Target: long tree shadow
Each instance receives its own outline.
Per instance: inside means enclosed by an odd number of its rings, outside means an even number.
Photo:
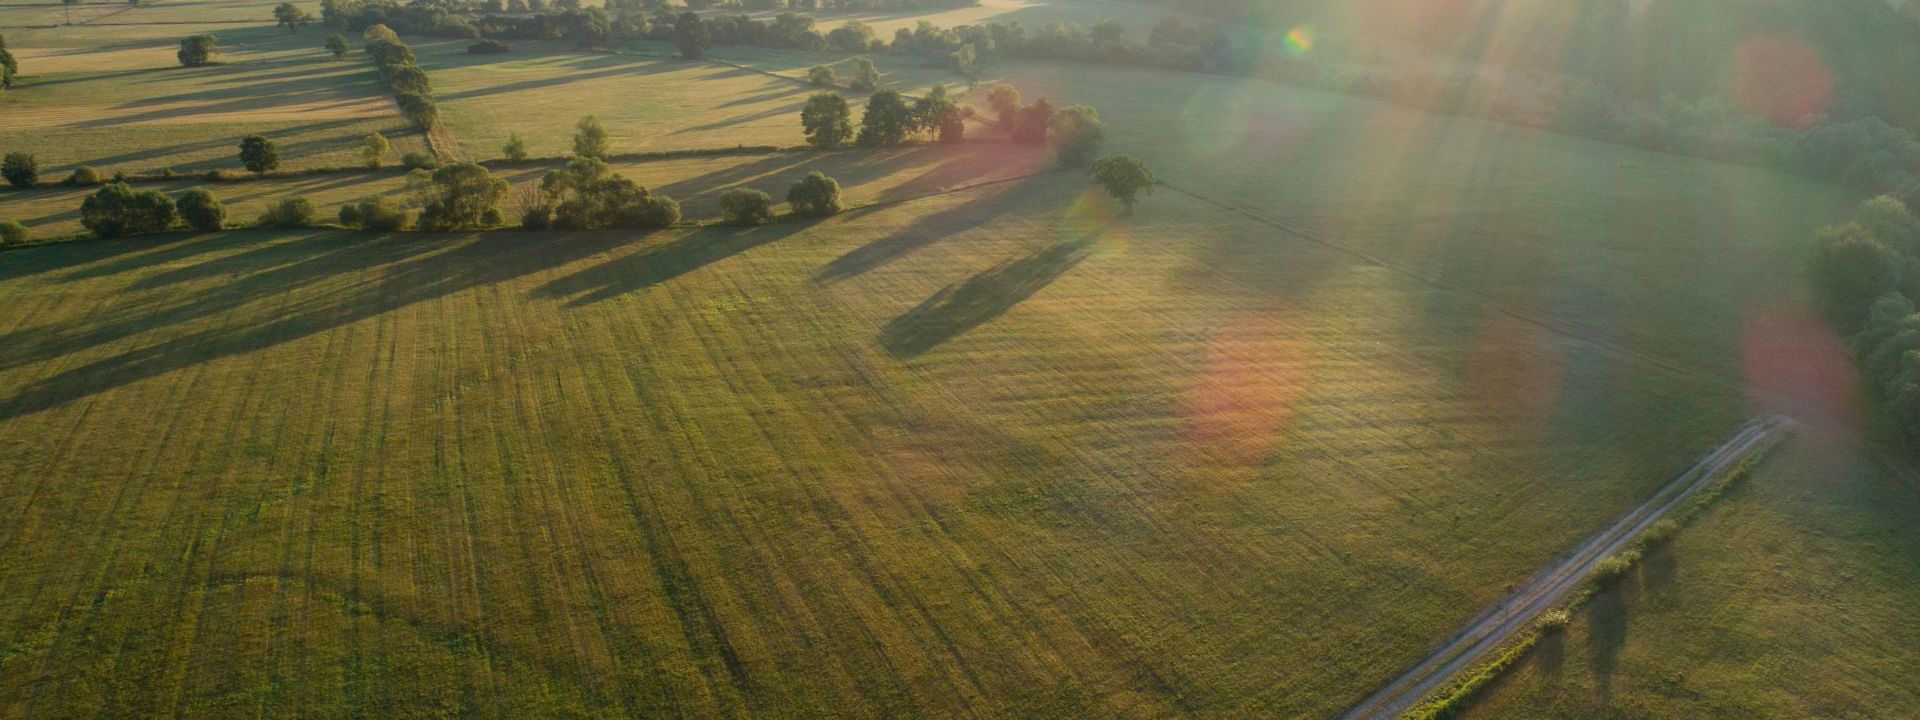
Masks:
[[[554,298],[570,298],[567,306],[582,306],[669,281],[685,274],[757,247],[781,240],[811,227],[813,223],[790,222],[747,228],[720,227],[700,230],[552,281],[534,291],[535,296]]]
[[[992,320],[1048,285],[1087,257],[1098,235],[1093,233],[1076,240],[1062,242],[1048,249],[1017,260],[1004,261],[964,281],[949,285],[913,309],[889,322],[883,328],[878,339],[879,344],[895,357],[912,357],[923,353],[969,330]]]
[[[1030,183],[1026,180],[999,184],[952,208],[922,216],[909,225],[881,239],[865,244],[832,260],[815,275],[815,281],[826,283],[836,282],[860,275],[938,241],[982,225],[1009,214],[1014,205],[1030,201],[1025,194],[1012,191]]]
[[[1619,657],[1625,643],[1629,624],[1629,603],[1638,592],[1640,583],[1636,567],[1612,586],[1595,594],[1585,610],[1588,620],[1588,644],[1590,668],[1603,701],[1610,701],[1612,694],[1612,680],[1619,663]]]

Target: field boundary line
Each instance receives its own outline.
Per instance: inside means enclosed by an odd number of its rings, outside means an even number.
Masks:
[[[1479,665],[1479,661],[1504,646],[1511,637],[1533,626],[1534,620],[1583,587],[1583,583],[1603,561],[1630,547],[1648,528],[1701,492],[1757,452],[1773,448],[1772,440],[1798,423],[1784,416],[1771,415],[1746,422],[1727,440],[1700,457],[1695,463],[1648,498],[1526,581],[1524,585],[1480,613],[1415,664],[1340,715],[1341,720],[1401,718],[1458,675]]]

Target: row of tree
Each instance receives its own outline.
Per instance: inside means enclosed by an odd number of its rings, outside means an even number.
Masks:
[[[15,85],[18,72],[18,62],[8,49],[4,36],[0,34],[0,92],[10,89]]]
[[[438,109],[432,95],[431,83],[426,73],[417,65],[415,53],[389,27],[375,24],[363,30],[364,49],[374,62],[404,115],[423,131],[429,131],[438,119]]]
[[[1890,196],[1879,196],[1861,204],[1850,222],[1822,229],[1817,233],[1810,269],[1813,288],[1837,326],[1850,335],[1853,357],[1891,419],[1903,430],[1908,441],[1920,441],[1920,316],[1912,299],[1920,296],[1920,223],[1905,204]]]

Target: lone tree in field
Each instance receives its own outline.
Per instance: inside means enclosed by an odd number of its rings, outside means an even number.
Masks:
[[[1069,167],[1078,167],[1086,164],[1098,156],[1104,145],[1104,128],[1095,109],[1084,105],[1077,105],[1066,108],[1056,115],[1049,124],[1049,138],[1062,164]]]
[[[30,233],[25,226],[15,221],[5,220],[0,220],[0,246],[9,245],[16,245],[24,243],[30,238]]]
[[[787,201],[792,207],[795,214],[807,217],[823,217],[835,214],[843,209],[840,185],[834,179],[816,171],[809,174],[791,186],[786,196]]]
[[[389,152],[390,142],[380,133],[376,131],[368,134],[363,141],[362,154],[368,168],[376,170],[381,167],[384,156]]]
[[[176,207],[173,201],[160,192],[151,190],[136,193],[125,182],[115,182],[104,186],[83,201],[81,212],[81,224],[97,236],[103,238],[113,238],[133,234],[162,233],[172,226],[176,217]]]
[[[186,191],[178,201],[177,206],[180,217],[191,228],[201,231],[215,231],[223,228],[227,214],[223,205],[210,191],[197,188]]]
[[[724,216],[730,224],[749,226],[766,224],[772,222],[774,216],[771,210],[771,198],[767,193],[749,188],[734,188],[721,196],[720,205]]]
[[[0,176],[15,188],[31,188],[37,184],[38,176],[37,158],[32,154],[17,151],[8,153],[0,161]]]
[[[607,131],[595,115],[582,116],[576,125],[577,132],[574,138],[573,151],[575,155],[604,160],[610,152],[610,139]]]
[[[854,61],[854,70],[852,79],[849,83],[849,87],[852,91],[871,93],[879,87],[881,76],[872,60],[866,57],[856,57]]]
[[[707,25],[695,12],[685,12],[678,17],[675,23],[674,34],[675,42],[681,56],[686,59],[699,59],[704,57],[704,51],[712,42],[711,32]]]
[[[529,156],[524,139],[515,132],[511,132],[508,140],[504,145],[502,149],[503,156],[507,159],[513,161],[525,161]]]
[[[209,64],[217,46],[217,40],[214,36],[202,34],[189,37],[182,40],[176,56],[180,64],[184,67],[200,67]]]
[[[0,36],[0,90],[13,88],[18,70],[17,61],[7,48],[4,36]]]
[[[312,16],[306,11],[289,2],[284,2],[274,8],[273,13],[277,22],[277,27],[287,27],[291,33],[297,32],[301,27],[313,21]]]
[[[1021,106],[1021,97],[1019,91],[1012,85],[1002,82],[989,87],[987,93],[987,102],[989,107],[995,114],[1001,126],[1002,131],[1011,133],[1015,129],[1019,118]]]
[[[902,144],[914,126],[914,116],[899,93],[890,89],[876,92],[869,99],[864,111],[858,142],[861,146],[874,147]]]
[[[802,110],[801,116],[804,132],[810,145],[821,148],[831,148],[844,144],[853,134],[849,106],[843,98],[836,93],[824,92],[812,96]]]
[[[1127,214],[1132,214],[1137,194],[1142,191],[1151,196],[1155,185],[1154,176],[1141,160],[1128,156],[1107,156],[1094,161],[1088,172],[1096,183],[1123,205]]]
[[[348,42],[342,35],[335,33],[330,35],[325,44],[325,48],[337,59],[344,59],[350,49]]]
[[[239,157],[244,167],[251,172],[261,174],[278,169],[280,162],[277,146],[270,140],[258,134],[243,139],[239,147]]]
[[[505,179],[493,177],[486,168],[475,163],[467,162],[444,166],[434,171],[427,199],[418,222],[423,229],[437,231],[482,228],[501,224],[503,217],[498,205],[508,192],[509,184]]]
[[[831,87],[837,85],[838,80],[834,72],[830,67],[823,65],[816,65],[809,70],[808,77],[809,84],[819,87]]]

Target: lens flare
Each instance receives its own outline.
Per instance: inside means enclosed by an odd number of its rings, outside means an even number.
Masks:
[[[1093,237],[1099,240],[1094,252],[1100,255],[1124,254],[1131,249],[1130,238],[1120,217],[1121,209],[1111,197],[1095,189],[1089,189],[1082,192],[1068,208],[1061,219],[1060,228],[1061,241],[1072,241]]]
[[[1308,346],[1304,343],[1291,315],[1281,309],[1250,313],[1211,335],[1206,360],[1183,404],[1185,439],[1188,446],[1245,467],[1258,466],[1272,447],[1307,388],[1311,369]]]
[[[1302,57],[1311,51],[1314,42],[1313,27],[1306,25],[1292,27],[1285,35],[1282,43],[1288,55],[1295,57]]]
[[[1756,35],[1741,42],[1735,49],[1733,83],[1733,95],[1738,107],[1782,127],[1803,128],[1812,124],[1827,107],[1834,95],[1834,80],[1818,51],[1799,39],[1784,35]]]

